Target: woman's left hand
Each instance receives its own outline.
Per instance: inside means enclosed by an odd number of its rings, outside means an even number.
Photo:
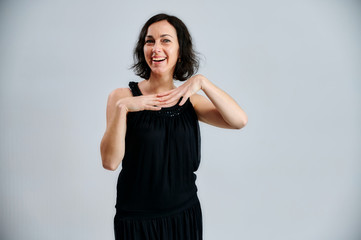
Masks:
[[[169,103],[176,101],[182,97],[183,97],[181,102],[178,104],[181,106],[185,103],[190,96],[196,93],[201,89],[202,89],[202,81],[205,77],[201,74],[197,74],[188,79],[185,83],[178,87],[172,90],[165,92],[157,94],[157,97],[160,97],[162,102],[166,105]]]

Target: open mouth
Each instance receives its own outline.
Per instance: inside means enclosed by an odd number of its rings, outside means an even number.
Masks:
[[[165,58],[152,58],[152,61],[157,62],[161,62],[167,59]]]

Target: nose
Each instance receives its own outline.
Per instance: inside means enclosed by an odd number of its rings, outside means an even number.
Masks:
[[[160,52],[160,47],[161,47],[159,43],[156,41],[155,42],[153,46],[152,52],[155,53]]]

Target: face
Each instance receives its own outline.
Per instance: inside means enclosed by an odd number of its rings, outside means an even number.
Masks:
[[[151,70],[151,74],[161,75],[165,74],[169,74],[173,75],[176,63],[177,63],[179,54],[179,46],[176,29],[169,23],[165,20],[163,20],[158,22],[151,24],[148,28],[147,34],[146,35],[144,48],[143,48],[146,61]]]

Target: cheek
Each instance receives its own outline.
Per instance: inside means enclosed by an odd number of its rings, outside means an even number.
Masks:
[[[177,59],[178,59],[179,54],[179,50],[177,49],[173,49],[170,51],[172,58]]]
[[[173,58],[174,62],[177,62],[178,56],[177,52],[174,52],[174,56],[173,54],[174,57]]]
[[[177,49],[174,49],[173,53],[176,59],[180,58],[179,57],[179,48],[175,48]]]
[[[150,49],[149,47],[145,46],[143,48],[144,55],[146,58],[149,57]]]

